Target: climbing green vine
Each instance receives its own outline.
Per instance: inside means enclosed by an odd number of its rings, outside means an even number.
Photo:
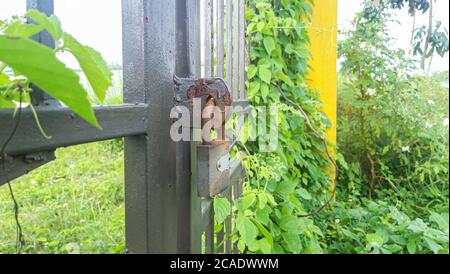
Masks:
[[[321,105],[318,91],[307,85],[308,63],[310,56],[308,30],[313,9],[313,1],[263,0],[248,0],[246,14],[250,64],[247,70],[248,77],[247,88],[250,102],[255,106],[276,106],[278,110],[278,122],[279,137],[277,150],[272,153],[260,153],[258,144],[252,143],[247,144],[248,155],[245,163],[248,176],[243,197],[234,204],[236,215],[235,223],[236,231],[235,240],[241,253],[322,253],[324,248],[320,243],[322,232],[311,217],[302,217],[322,206],[329,197],[330,175],[324,170],[332,168],[326,156],[324,144],[308,127],[307,122],[300,110],[291,104],[292,102],[301,106],[309,117],[314,128],[322,135],[330,122],[320,110]]]

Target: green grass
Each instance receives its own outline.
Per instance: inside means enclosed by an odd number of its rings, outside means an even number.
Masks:
[[[95,143],[57,150],[57,160],[13,182],[13,187],[20,206],[20,218],[24,233],[26,243],[23,253],[122,253],[124,249],[124,182],[123,153],[119,141],[110,141],[101,143]],[[13,204],[7,187],[3,185],[0,189],[0,253],[15,253],[16,227],[13,215]]]

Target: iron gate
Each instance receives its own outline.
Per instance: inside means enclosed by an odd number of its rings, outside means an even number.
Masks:
[[[224,78],[232,90],[235,105],[246,105],[247,99],[245,89],[245,0],[122,0],[123,44],[124,105],[112,107],[95,107],[96,116],[104,130],[96,130],[36,87],[33,92],[32,99],[41,121],[53,139],[46,140],[35,125],[32,112],[28,109],[23,110],[21,123],[4,156],[6,173],[0,172],[0,186],[6,182],[21,176],[55,159],[55,150],[61,147],[125,137],[125,177],[126,243],[128,253],[228,253],[237,252],[230,239],[233,228],[232,217],[228,218],[221,232],[214,234],[213,197],[199,197],[198,182],[197,142],[173,142],[170,137],[171,120],[170,115],[177,89],[173,79],[179,77],[193,80],[203,77],[213,77]],[[236,157],[230,162],[231,186],[222,194],[231,201],[242,194],[242,168]],[[14,124],[11,110],[0,109],[0,143],[5,142]],[[50,16],[54,11],[54,0],[27,0],[27,9],[36,8]],[[47,33],[43,32],[34,38],[42,44],[52,46]]]

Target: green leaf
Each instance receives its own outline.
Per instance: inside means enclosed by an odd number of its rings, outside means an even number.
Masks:
[[[307,200],[311,200],[312,198],[311,194],[305,189],[304,188],[300,188],[298,191],[299,196],[304,199]]]
[[[4,85],[10,82],[10,81],[9,77],[5,74],[0,72],[0,85]]]
[[[249,86],[248,93],[249,98],[259,98],[258,93],[260,89],[261,84],[259,83],[261,82],[256,82],[252,81],[254,82],[250,82]]]
[[[61,38],[61,34],[62,32],[60,23],[56,16],[49,17],[45,14],[37,10],[32,9],[34,10],[29,10],[26,14],[26,16],[33,20],[36,24],[47,30],[49,34],[53,37],[55,41],[57,41]]]
[[[217,224],[222,224],[231,213],[231,205],[227,198],[217,197],[214,200],[214,212],[215,220]]]
[[[267,238],[263,238],[259,240],[258,241],[259,249],[261,250],[263,254],[271,254],[272,250],[272,246],[269,242]]]
[[[241,198],[240,202],[241,206],[239,209],[239,210],[243,212],[253,205],[256,201],[256,195],[253,193],[249,193]]]
[[[294,191],[297,185],[297,182],[284,178],[283,181],[280,182],[275,192],[283,196],[292,194]]]
[[[260,193],[258,196],[258,205],[259,209],[263,209],[267,204],[268,200],[267,195],[266,197],[265,193]]]
[[[258,210],[256,211],[255,216],[256,220],[257,220],[261,223],[265,225],[268,225],[270,221],[270,210],[272,210],[268,207],[263,208],[265,209]]]
[[[278,206],[277,205],[277,204],[272,194],[267,192],[265,194],[267,198],[269,203],[274,207]]]
[[[10,38],[0,35],[0,60],[29,79],[30,81],[53,97],[61,101],[77,114],[88,122],[97,127],[100,128],[88,98],[87,93],[80,83],[80,78],[75,72],[69,69],[60,61],[56,57],[54,52],[50,49],[36,42],[27,39],[19,38]]]
[[[259,76],[261,80],[268,84],[272,83],[271,82],[272,74],[271,70],[265,67],[260,67],[259,70]]]
[[[417,219],[413,221],[409,224],[408,229],[409,229],[415,233],[422,233],[426,231],[428,227],[426,223],[421,219],[417,218]]]
[[[274,37],[265,37],[263,41],[265,48],[269,55],[271,55],[272,52],[275,48],[275,42],[273,38]]]
[[[44,27],[40,26],[31,24],[27,24],[18,20],[16,20],[11,23],[7,25],[7,26],[4,30],[4,35],[9,37],[26,38],[27,38],[36,34],[42,31]]]
[[[255,219],[252,219],[252,220],[257,227],[261,233],[268,241],[271,247],[272,245],[273,247],[273,238],[268,230],[259,222]]]
[[[246,248],[245,242],[243,240],[239,240],[238,243],[238,248],[241,253],[243,253],[245,250],[245,246]]]
[[[102,57],[100,53],[89,47],[81,45],[77,40],[67,33],[63,33],[64,47],[72,53],[79,63],[82,69],[95,93],[101,102],[105,99],[107,89],[112,85],[112,73],[109,68],[107,64]]]
[[[261,98],[264,100],[266,100],[269,95],[270,91],[268,85],[264,84],[261,84],[260,90],[261,94]]]
[[[258,71],[256,66],[254,65],[249,65],[247,69],[248,79],[249,80],[250,80],[256,75],[257,71]]]
[[[309,241],[307,247],[307,252],[310,254],[322,254],[324,253],[323,249],[322,249],[317,241]]]
[[[438,214],[434,212],[432,212],[429,219],[431,220],[429,221],[436,223],[439,227],[440,229],[445,230],[443,229],[448,229],[449,225],[449,223],[448,214],[445,218],[443,215]]]
[[[286,47],[284,51],[289,54],[291,54],[295,52],[295,49],[293,45],[289,43]]]
[[[408,242],[407,245],[407,249],[409,254],[416,254],[416,250],[417,246],[415,241],[412,240]]]
[[[0,93],[0,108],[14,108],[17,106],[12,101],[5,99]]]
[[[254,240],[252,241],[248,243],[247,242],[247,246],[250,252],[254,252],[255,253],[260,250],[260,244],[258,240]]]
[[[371,244],[375,244],[376,246],[381,247],[383,245],[384,241],[382,237],[380,235],[376,234],[367,234],[366,237],[367,243]]]
[[[283,237],[284,245],[288,248],[290,252],[299,254],[302,250],[302,246],[301,244],[299,235],[295,233],[291,232],[283,232],[282,237]]]
[[[54,15],[51,15],[49,18],[49,19],[53,25],[54,25],[56,30],[56,34],[57,40],[61,39],[62,35],[62,28],[61,23],[58,17]]]
[[[236,220],[236,227],[239,232],[240,235],[242,240],[248,245],[252,243],[256,238],[258,234],[258,231],[254,223],[247,218],[241,215],[240,214]]]
[[[298,233],[299,225],[297,217],[290,215],[285,215],[287,216],[283,216],[280,221],[280,228],[284,230],[284,231],[296,233],[297,231]]]
[[[259,21],[261,22],[258,22],[257,26],[257,30],[260,32],[264,29],[265,25],[265,22],[263,21]]]
[[[431,239],[428,237],[424,237],[424,239],[428,247],[434,254],[438,254],[441,249],[443,249],[442,246],[441,246],[432,239]]]
[[[294,85],[294,84],[289,77],[282,72],[281,71],[277,73],[276,76],[277,77],[280,79],[286,84],[290,87],[293,87]]]

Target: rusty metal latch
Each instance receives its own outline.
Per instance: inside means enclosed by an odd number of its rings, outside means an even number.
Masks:
[[[208,97],[206,101],[210,101],[208,99],[214,100],[215,105],[221,107],[221,108],[227,106],[232,106],[233,100],[230,92],[225,81],[223,79],[218,78],[214,79],[200,79],[195,81],[193,85],[189,88],[187,92],[187,96],[189,100],[196,98]],[[208,87],[211,85],[218,82],[223,82],[223,85],[225,85],[225,89],[215,89]]]
[[[217,133],[217,139],[203,140],[201,144],[197,146],[197,171],[198,193],[200,197],[213,197],[225,191],[230,185],[230,143],[226,138],[225,124],[227,120],[227,107],[233,106],[233,101],[231,93],[225,81],[219,78],[215,79],[203,79],[175,78],[178,89],[175,99],[177,103],[189,102],[193,103],[193,99],[201,98],[202,107],[201,128],[204,129],[205,124],[216,118],[214,113],[208,110],[208,107],[215,107],[220,109],[222,115],[221,120],[214,121],[216,127],[214,129]]]

